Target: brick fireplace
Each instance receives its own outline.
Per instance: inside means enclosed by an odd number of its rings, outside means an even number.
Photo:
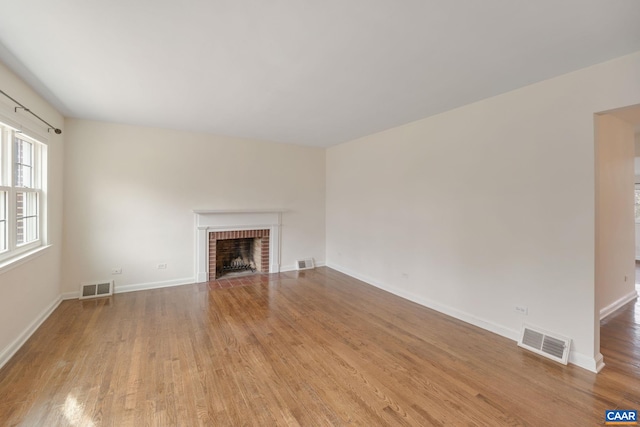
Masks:
[[[205,282],[219,277],[218,272],[221,268],[218,263],[224,264],[225,260],[217,260],[219,253],[228,251],[230,246],[233,251],[239,250],[235,257],[252,261],[257,271],[268,273],[275,273],[280,272],[280,233],[283,210],[194,210],[196,235],[195,248],[196,259],[195,264],[197,282]],[[228,243],[226,240],[251,239],[251,243],[243,242]],[[229,255],[225,253],[226,262],[228,262]],[[245,256],[249,251],[252,256]]]
[[[213,232],[209,232],[209,251],[208,255],[209,263],[209,280],[213,280],[221,277],[230,272],[234,271],[234,261],[240,259],[241,265],[237,270],[242,271],[242,265],[251,266],[243,270],[251,268],[258,272],[269,272],[269,229],[256,229],[254,230],[242,230]]]

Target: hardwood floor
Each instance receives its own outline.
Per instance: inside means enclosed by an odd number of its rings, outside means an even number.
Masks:
[[[633,303],[610,316],[602,327],[602,347],[607,365],[598,376],[573,366],[565,367],[518,348],[513,342],[389,294],[325,267],[298,273],[255,276],[238,287],[223,287],[210,283],[122,294],[99,300],[65,301],[0,372],[0,425],[50,426],[347,425],[385,425],[572,426],[603,425],[605,409],[640,409],[640,305]]]

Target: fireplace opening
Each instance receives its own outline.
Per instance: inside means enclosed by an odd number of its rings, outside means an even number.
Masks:
[[[242,273],[269,272],[269,230],[240,230],[242,231],[218,232],[210,232],[210,237],[209,250],[210,280],[217,279],[227,275]]]
[[[255,238],[240,238],[236,239],[218,240],[216,254],[216,276],[219,277],[227,273],[247,271],[247,270],[256,271],[256,266],[254,258],[254,254]]]

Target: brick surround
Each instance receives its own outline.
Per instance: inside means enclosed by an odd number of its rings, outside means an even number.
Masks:
[[[254,230],[244,230],[213,232],[209,232],[209,251],[208,255],[209,275],[209,280],[214,280],[221,276],[222,265],[220,260],[216,261],[218,253],[218,241],[234,239],[253,239],[253,260],[256,266],[257,272],[269,272],[269,235],[270,231],[267,229],[258,229]],[[237,245],[229,245],[230,247],[244,245],[240,240]]]

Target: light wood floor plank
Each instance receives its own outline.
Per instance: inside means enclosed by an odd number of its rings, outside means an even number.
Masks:
[[[106,299],[64,302],[0,372],[0,426],[265,426],[350,425],[437,426],[461,425],[492,426],[603,425],[604,409],[640,409],[640,304],[631,303],[602,322],[601,343],[607,365],[599,376],[573,366],[561,366],[517,347],[513,342],[392,295],[325,267],[302,272],[255,276],[241,280],[247,286],[220,288],[210,283],[114,295]]]

